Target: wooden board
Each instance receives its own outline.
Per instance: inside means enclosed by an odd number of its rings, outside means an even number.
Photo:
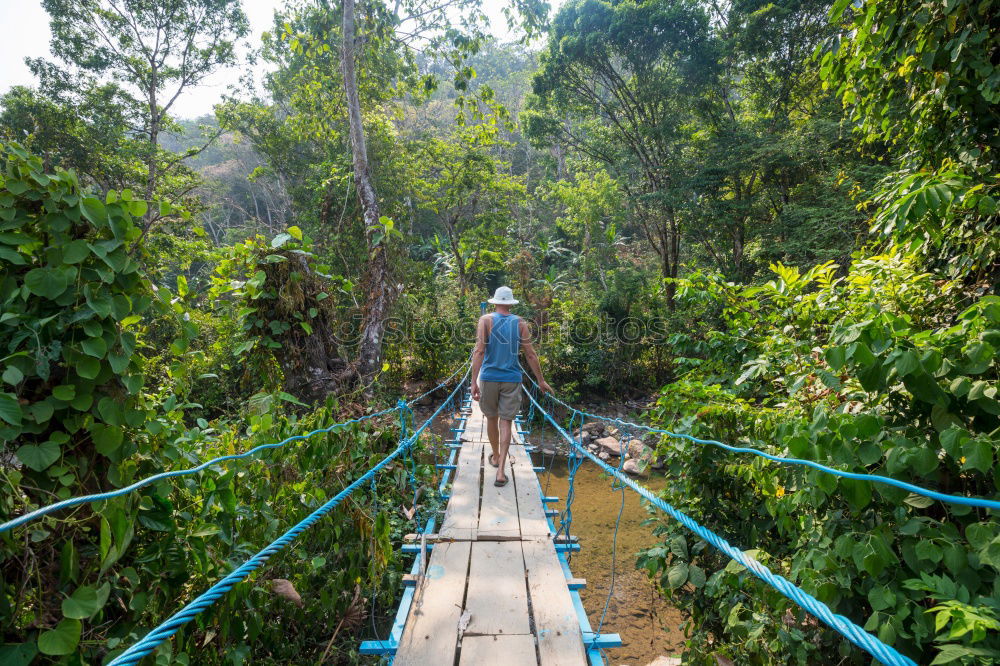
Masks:
[[[480,494],[479,490],[483,451],[482,443],[475,442],[464,445],[460,451],[449,501],[439,535],[457,539],[475,539],[478,521]]]
[[[472,544],[468,589],[465,607],[470,616],[465,635],[530,634],[524,566],[520,541],[500,541],[496,542],[478,541]],[[560,573],[559,582],[564,581],[566,577]]]
[[[567,585],[565,577],[551,540],[543,539],[527,539],[521,542],[538,644],[538,649],[541,666],[583,666],[586,662],[579,622]]]
[[[460,666],[533,666],[538,664],[533,635],[501,635],[499,636],[471,636],[463,639],[461,649]]]
[[[516,491],[513,479],[513,472],[509,454],[505,466],[505,473],[509,482],[500,488],[494,485],[497,469],[488,463],[489,445],[484,445],[486,460],[484,468],[482,496],[478,526],[477,538],[481,540],[519,538],[521,533],[519,524]]]
[[[472,410],[467,423],[466,430],[466,434],[470,436],[472,441],[484,442],[488,440],[485,417],[480,408],[478,401],[473,400],[472,403]]]
[[[511,450],[515,455],[515,461],[513,465],[513,481],[516,493],[520,532],[523,537],[542,537],[550,535],[550,530],[541,498],[541,491],[530,456],[525,451],[523,446],[512,446]]]
[[[496,470],[488,464],[489,445],[486,422],[477,402],[473,403],[456,462],[450,498],[439,533],[427,541],[434,542],[426,577],[417,580],[413,601],[394,661],[407,666],[439,663],[453,666],[458,654],[460,665],[586,666],[586,656],[576,611],[550,534],[538,479],[531,459],[515,429],[507,463],[508,485],[499,488],[492,485]]]
[[[395,666],[422,666],[433,663],[453,664],[457,648],[458,628],[468,572],[471,547],[470,542],[438,543],[433,549],[425,576],[416,592],[394,661]]]

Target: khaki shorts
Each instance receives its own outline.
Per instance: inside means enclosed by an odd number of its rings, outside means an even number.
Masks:
[[[486,417],[493,418],[499,418],[512,421],[520,410],[521,402],[521,382],[507,382],[479,381],[481,396],[479,402],[481,410]]]

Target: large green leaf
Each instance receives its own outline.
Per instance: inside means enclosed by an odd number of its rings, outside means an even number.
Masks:
[[[97,408],[98,412],[103,420],[107,423],[112,425],[119,426],[123,424],[124,420],[124,413],[121,405],[115,400],[109,397],[103,397],[99,402]]]
[[[988,474],[991,471],[993,462],[993,442],[988,440],[974,439],[963,444],[963,449],[965,460],[965,469],[975,469]]]
[[[84,217],[94,224],[98,228],[105,228],[108,224],[108,215],[105,203],[94,197],[85,197],[80,204],[80,210]]]
[[[909,350],[905,350],[896,358],[895,365],[898,374],[902,377],[911,374],[921,368],[920,361],[915,352]]]
[[[74,384],[64,384],[56,386],[52,390],[52,394],[56,399],[64,401],[70,401],[76,396],[76,390]]]
[[[44,654],[54,656],[60,656],[72,654],[80,641],[82,626],[80,621],[76,619],[65,618],[53,629],[42,632],[38,639],[38,649]]]
[[[16,452],[17,458],[25,465],[31,469],[37,471],[42,471],[46,469],[59,459],[60,455],[60,449],[58,445],[51,441],[47,441],[40,444],[26,444],[19,447]]]
[[[55,299],[65,291],[69,283],[67,273],[53,268],[37,268],[28,272],[25,276],[25,284],[31,293],[50,299]]]
[[[76,362],[75,366],[77,373],[82,377],[86,379],[94,379],[99,375],[101,367],[101,363],[97,358],[89,357],[82,357]]]
[[[75,264],[82,261],[90,254],[90,250],[85,240],[79,239],[69,243],[63,247],[63,261],[68,264]]]
[[[689,579],[689,567],[687,563],[681,562],[677,562],[667,571],[667,579],[670,589],[676,589],[682,586]]]
[[[89,431],[94,442],[96,450],[104,455],[109,456],[117,450],[122,445],[124,433],[120,427],[98,423],[94,423],[89,426]]]
[[[100,359],[106,355],[107,351],[107,345],[102,337],[91,337],[84,340],[81,344],[83,351],[87,354],[95,358]]]
[[[915,372],[903,378],[904,385],[916,399],[929,404],[947,404],[947,396],[931,375],[925,372]]]
[[[24,378],[23,372],[17,367],[9,364],[5,369],[1,376],[4,382],[15,386],[21,382]]]
[[[107,591],[102,595],[94,586],[81,586],[69,597],[62,601],[62,612],[65,617],[75,619],[88,619],[97,613],[107,599]]]
[[[872,498],[872,490],[870,482],[848,479],[841,479],[839,483],[844,496],[854,509],[860,510],[866,507],[870,502]]]
[[[8,393],[0,393],[0,419],[14,426],[20,426],[22,417],[22,409],[18,399],[14,394]]]
[[[8,644],[0,645],[0,664],[7,666],[28,666],[34,659],[38,653],[38,649],[35,643],[12,644]]]

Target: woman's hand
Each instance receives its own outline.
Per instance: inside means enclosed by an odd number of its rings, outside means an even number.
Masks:
[[[539,384],[539,388],[545,393],[551,394],[554,393],[552,388],[546,381],[542,380]]]

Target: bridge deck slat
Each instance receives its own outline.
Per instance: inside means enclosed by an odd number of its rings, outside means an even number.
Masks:
[[[552,543],[548,538],[521,541],[535,626],[538,638],[538,648],[541,666],[578,666],[586,662],[579,621],[565,580],[565,576]]]
[[[455,479],[452,485],[450,498],[439,535],[459,539],[475,539],[478,523],[480,492],[480,481],[483,452],[483,443],[474,442],[465,446],[459,453]]]
[[[453,664],[457,648],[458,626],[461,615],[462,602],[466,587],[471,549],[471,542],[438,543],[432,551],[425,577],[417,591],[393,662],[395,666],[422,666],[433,663]]]
[[[538,663],[536,654],[534,637],[529,634],[522,635],[469,636],[463,639],[461,649],[460,666],[526,666]]]
[[[520,541],[473,541],[468,586],[465,607],[470,616],[465,635],[526,634],[530,633],[524,565]]]
[[[517,498],[518,516],[521,534],[524,538],[548,536],[550,531],[544,508],[541,501],[541,492],[530,456],[521,445],[510,447],[515,459],[513,466],[513,481]]]
[[[521,534],[518,517],[519,511],[510,457],[504,465],[508,483],[500,488],[494,485],[496,469],[487,463],[484,468],[481,505],[478,526],[478,538],[482,540],[493,538],[518,538]],[[484,452],[488,458],[491,448],[484,444]]]

